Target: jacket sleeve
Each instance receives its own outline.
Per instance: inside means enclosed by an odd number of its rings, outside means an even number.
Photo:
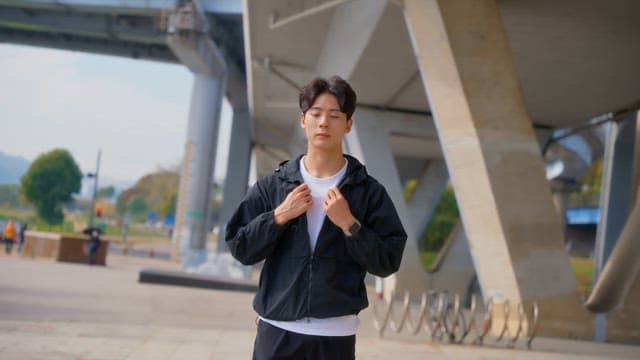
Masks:
[[[261,181],[259,181],[251,188],[232,216],[226,226],[225,240],[233,256],[244,265],[251,265],[263,260],[270,255],[273,251],[286,226],[276,224],[274,219],[273,208],[269,203],[267,197],[264,193]]]
[[[376,189],[372,190],[365,219],[359,219],[362,225],[358,235],[347,238],[347,248],[352,258],[368,272],[381,277],[387,277],[398,270],[401,262],[407,236],[392,201],[383,186],[376,183]]]

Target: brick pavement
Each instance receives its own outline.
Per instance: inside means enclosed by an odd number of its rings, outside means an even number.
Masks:
[[[58,263],[48,259],[22,259],[16,255],[0,256],[0,359],[128,359],[250,359],[255,327],[255,315],[251,309],[252,294],[137,283],[138,271],[147,267],[177,269],[177,264],[166,261],[109,255],[107,267],[89,267],[83,264]],[[631,346],[548,339],[536,339],[533,350],[507,349],[502,346],[484,346],[428,344],[419,336],[398,335],[379,340],[371,325],[371,311],[361,313],[361,326],[357,346],[358,359],[586,359],[637,358],[640,346]]]

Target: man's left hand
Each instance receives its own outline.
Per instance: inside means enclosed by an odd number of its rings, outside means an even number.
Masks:
[[[341,193],[338,188],[334,187],[329,189],[323,201],[323,208],[331,221],[337,226],[341,228],[343,232],[347,232],[349,228],[356,220],[350,210],[349,204]]]

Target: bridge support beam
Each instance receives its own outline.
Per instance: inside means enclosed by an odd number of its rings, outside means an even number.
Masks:
[[[188,128],[179,187],[176,215],[176,225],[173,237],[174,244],[179,247],[179,253],[174,252],[174,256],[178,255],[182,260],[183,268],[195,266],[207,260],[206,242],[210,224],[209,215],[211,200],[211,190],[213,186],[213,173],[215,166],[215,155],[217,144],[220,111],[225,85],[224,78],[217,78],[204,74],[195,74],[188,124]]]
[[[213,184],[219,124],[222,102],[226,92],[227,70],[224,58],[211,38],[207,36],[208,23],[197,1],[179,7],[169,17],[167,44],[178,59],[194,73],[194,82],[190,107],[187,135],[178,195],[176,215],[176,224],[173,236],[174,246],[173,257],[181,257],[183,269],[196,267],[207,261],[206,245],[210,224],[211,191]]]
[[[231,135],[225,182],[223,188],[223,201],[220,216],[217,252],[229,252],[224,237],[226,229],[226,224],[239,204],[245,196],[249,180],[249,172],[251,160],[250,115],[247,107],[233,107],[233,121],[231,129]]]
[[[600,280],[606,265],[609,269],[608,277],[615,276],[615,284],[601,285],[595,287],[589,302],[603,307],[614,308],[609,314],[597,314],[596,319],[595,341],[637,342],[640,338],[640,332],[637,325],[640,320],[640,281],[633,269],[640,259],[629,259],[626,264],[606,264],[610,260],[619,262],[635,253],[637,245],[617,243],[625,236],[637,239],[640,234],[624,233],[633,230],[632,224],[638,224],[639,219],[631,217],[631,209],[637,206],[638,172],[640,168],[640,113],[636,113],[623,120],[611,123],[607,139],[603,169],[603,179],[600,202],[601,216],[597,232],[594,259],[595,271],[594,280]],[[610,256],[616,246],[627,246],[626,250],[617,249],[618,254],[616,258]],[[626,293],[620,290],[623,283],[631,284]],[[602,292],[600,288],[609,290],[609,294]],[[632,277],[625,280],[624,277]]]
[[[483,294],[498,303],[507,299],[511,304],[524,303],[526,307],[536,300],[541,309],[539,334],[567,337],[591,338],[593,320],[582,305],[563,240],[562,231],[554,208],[537,141],[525,108],[520,86],[496,3],[492,0],[468,1],[426,0],[405,0],[405,16],[420,70],[435,120],[444,155],[455,190]],[[516,321],[509,321],[511,329],[515,331]]]
[[[354,121],[354,125],[351,132],[346,138],[348,152],[355,156],[366,164],[368,171],[384,185],[395,206],[400,218],[403,222],[408,238],[400,269],[397,273],[384,279],[384,286],[385,298],[389,299],[392,290],[399,294],[405,291],[409,291],[413,294],[420,294],[425,290],[426,282],[426,273],[422,267],[415,233],[415,229],[411,223],[411,217],[403,193],[403,189],[393,155],[389,145],[389,126],[397,125],[403,127],[397,122],[388,120],[389,115],[381,112],[368,109],[358,109]],[[427,119],[424,119],[424,127],[427,128]]]

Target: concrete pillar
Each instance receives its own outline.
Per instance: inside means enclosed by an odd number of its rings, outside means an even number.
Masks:
[[[590,338],[592,323],[581,302],[568,257],[563,245],[562,231],[554,208],[539,149],[531,123],[525,108],[520,86],[496,3],[492,0],[457,1],[443,0],[405,0],[405,16],[439,136],[460,209],[484,297],[492,296],[495,303],[507,298],[511,304],[538,302],[541,309],[539,335]]]
[[[632,172],[635,136],[635,121],[623,121],[609,123],[609,131],[605,147],[603,170],[603,178],[600,199],[600,206],[601,216],[597,231],[594,254],[595,278],[601,272],[625,225],[631,202],[630,198],[631,190]]]
[[[249,171],[251,159],[251,145],[250,116],[247,108],[235,108],[234,106],[229,150],[226,176],[223,189],[224,193],[222,208],[220,214],[219,232],[217,252],[229,252],[224,239],[226,224],[241,201],[246,193],[249,180]]]
[[[218,132],[222,100],[226,90],[227,68],[224,57],[208,34],[209,26],[206,16],[199,2],[195,1],[178,5],[174,11],[168,14],[167,45],[182,64],[188,67],[194,74],[194,82],[190,107],[187,136],[177,203],[176,224],[173,236],[174,245],[173,258],[182,257],[182,268],[190,268],[206,261],[206,241],[210,223],[209,216],[211,200],[211,189],[213,185]]]
[[[173,237],[174,243],[180,247],[180,254],[184,268],[202,263],[206,260],[206,240],[209,224],[209,212],[211,201],[211,190],[213,183],[213,171],[215,167],[215,157],[222,100],[225,92],[225,77],[214,77],[204,74],[195,74],[189,115],[187,136],[178,196],[176,216],[176,226]]]
[[[640,201],[640,191],[639,193],[640,187],[640,110],[638,110],[635,115],[635,134],[633,162],[632,174],[630,199],[633,201]]]
[[[411,217],[403,193],[403,188],[399,178],[393,155],[389,146],[389,132],[386,126],[389,122],[382,113],[367,109],[358,109],[351,132],[346,137],[348,152],[363,162],[367,167],[368,172],[384,185],[393,202],[408,235],[408,239],[406,245],[400,269],[397,273],[384,279],[384,288],[385,298],[389,299],[392,290],[399,294],[407,290],[414,294],[420,294],[425,290],[426,282],[426,274],[422,267],[414,228],[411,222]]]
[[[634,330],[640,320],[640,306],[637,305],[640,298],[640,283],[636,278],[633,286],[624,294],[620,294],[620,284],[626,283],[622,277],[632,277],[625,281],[629,284],[636,277],[630,272],[632,264],[620,263],[619,258],[629,256],[632,252],[628,250],[623,254],[619,254],[616,260],[618,264],[606,265],[614,248],[623,234],[623,228],[628,232],[633,228],[628,226],[639,220],[629,217],[629,212],[636,202],[638,182],[637,171],[640,166],[639,145],[640,137],[638,133],[640,129],[637,112],[625,120],[610,123],[605,146],[603,176],[600,201],[601,216],[597,231],[594,255],[594,280],[595,288],[588,301],[589,307],[611,309],[615,304],[624,301],[624,306],[609,314],[597,314],[594,340],[603,342],[607,340],[624,341],[640,339],[640,331]],[[609,266],[609,284],[603,287],[601,275],[606,266]],[[626,236],[640,236],[629,232]]]
[[[568,193],[564,191],[559,190],[559,191],[552,192],[552,200],[557,213],[558,219],[560,223],[561,228],[563,231],[563,239],[566,240],[565,232],[566,224],[566,213],[568,202]]]

